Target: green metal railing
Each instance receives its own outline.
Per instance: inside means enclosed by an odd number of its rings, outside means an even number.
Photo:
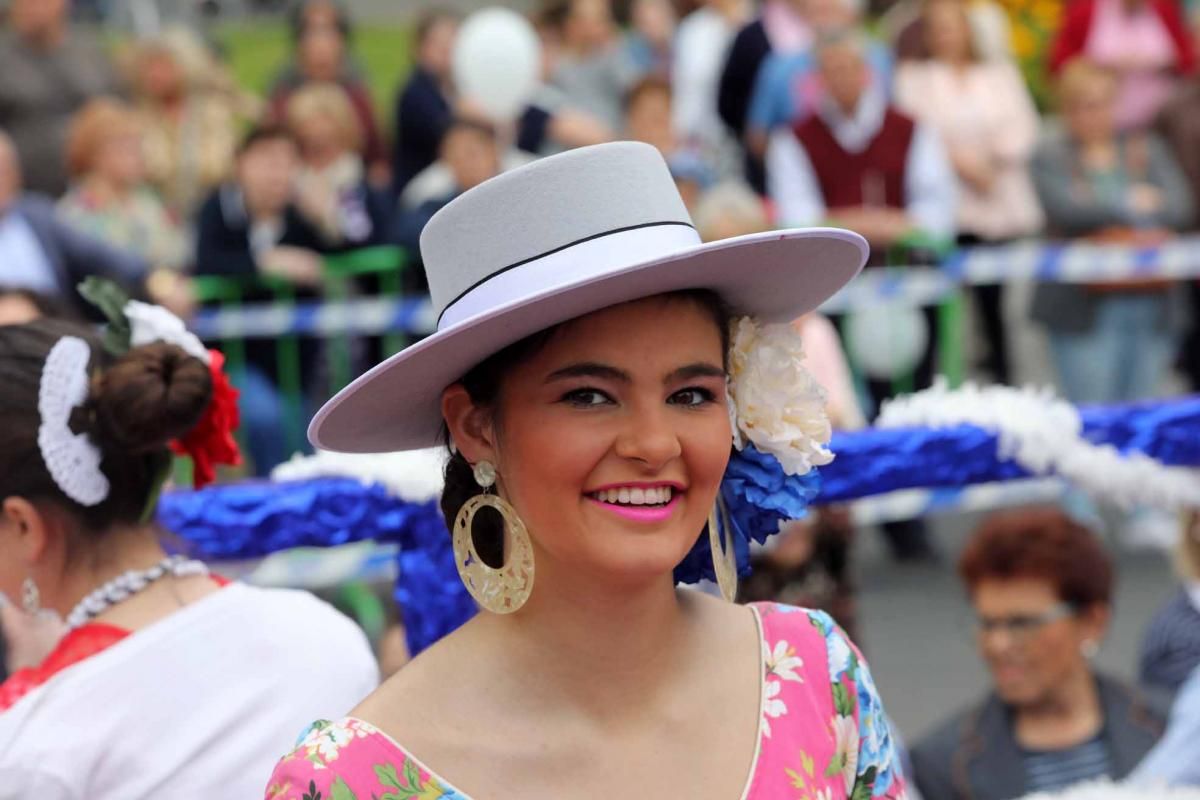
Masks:
[[[398,297],[401,293],[403,274],[408,262],[408,254],[403,249],[391,246],[378,246],[324,256],[322,296],[328,300],[347,300],[356,293],[355,284],[359,278],[372,277],[378,281],[377,295]],[[260,299],[265,295],[283,308],[293,307],[296,301],[296,288],[286,280],[269,276],[222,276],[204,275],[194,278],[194,289],[198,303],[225,306],[239,306],[250,298]],[[291,333],[275,339],[276,383],[283,397],[285,419],[282,420],[290,450],[301,449],[304,439],[304,397],[300,337]],[[324,355],[329,375],[328,393],[332,395],[349,383],[353,377],[351,335],[341,334],[327,339]],[[246,341],[238,335],[219,339],[230,372],[235,374],[246,369]],[[382,337],[385,356],[402,349],[407,340],[404,332],[392,331]]]

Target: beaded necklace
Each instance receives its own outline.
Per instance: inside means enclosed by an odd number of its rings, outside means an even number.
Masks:
[[[68,630],[73,630],[87,623],[101,613],[145,589],[155,582],[167,576],[184,577],[209,574],[208,567],[203,562],[187,558],[181,555],[174,555],[145,570],[130,570],[110,580],[80,600],[65,619]]]

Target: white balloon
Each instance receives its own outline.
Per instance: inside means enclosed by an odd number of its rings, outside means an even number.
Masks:
[[[524,17],[513,11],[501,8],[487,8],[468,17],[459,29],[453,55],[453,76],[460,95],[481,107],[497,122],[512,121],[523,111],[539,84],[541,68],[540,42],[534,29]]]
[[[844,329],[850,361],[873,379],[886,380],[908,373],[917,366],[929,342],[930,332],[925,317],[919,309],[896,303],[889,303],[851,312],[846,316]]]

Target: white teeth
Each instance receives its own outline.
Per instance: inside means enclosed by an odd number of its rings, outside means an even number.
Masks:
[[[656,487],[646,488],[635,487],[631,488],[609,489],[594,493],[597,500],[605,503],[627,505],[663,505],[670,502],[673,492],[672,487]]]

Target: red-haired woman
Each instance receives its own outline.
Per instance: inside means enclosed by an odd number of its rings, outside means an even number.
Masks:
[[[1111,613],[1114,568],[1096,537],[1057,509],[1027,509],[996,514],[984,522],[965,549],[958,567],[976,616],[979,651],[992,676],[993,691],[973,707],[951,719],[913,750],[914,778],[925,800],[1005,800],[1101,777],[1122,778],[1133,769],[1162,733],[1161,721],[1128,688],[1096,671],[1092,661],[1105,635]]]

